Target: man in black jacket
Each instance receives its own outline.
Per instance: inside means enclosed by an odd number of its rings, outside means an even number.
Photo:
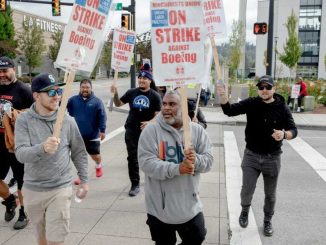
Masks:
[[[289,140],[297,137],[297,129],[290,110],[286,104],[283,97],[275,93],[274,81],[271,76],[261,76],[257,83],[258,91],[258,96],[253,98],[248,98],[238,103],[230,104],[226,95],[224,87],[220,85],[217,86],[217,90],[221,98],[221,104],[224,114],[231,116],[235,116],[241,114],[246,114],[247,118],[247,123],[245,131],[246,148],[244,152],[243,160],[241,164],[243,175],[241,194],[241,201],[242,211],[239,218],[239,225],[244,228],[248,226],[248,214],[258,177],[262,173],[264,181],[265,200],[264,207],[264,234],[272,237],[273,231],[271,220],[274,213],[274,209],[276,201],[276,194],[277,182],[280,169],[281,161],[280,157],[282,152],[281,148],[283,139]]]

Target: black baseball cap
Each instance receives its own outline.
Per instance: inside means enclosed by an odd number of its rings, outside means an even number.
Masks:
[[[274,81],[272,77],[268,75],[263,75],[265,76],[261,76],[258,81],[256,85],[257,86],[258,86],[262,83],[266,83],[272,86],[274,85]]]
[[[59,82],[55,80],[55,78],[52,74],[46,73],[41,73],[32,79],[32,84],[31,86],[32,92],[44,92],[49,90],[57,86],[62,86],[66,84],[64,83],[59,83]]]
[[[13,60],[8,57],[4,56],[3,56],[1,57],[0,58],[0,69],[4,69],[13,68],[15,67],[15,62],[14,64]]]

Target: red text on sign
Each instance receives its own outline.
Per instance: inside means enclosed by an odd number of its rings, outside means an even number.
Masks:
[[[193,42],[200,41],[200,28],[198,27],[186,27],[182,28],[163,28],[165,29],[158,28],[155,33],[156,35],[156,40],[159,44],[164,42],[169,43],[174,42],[172,43],[179,42]]]
[[[210,0],[212,1],[208,1],[204,2],[204,7],[205,11],[206,11],[214,9],[220,9],[222,8],[221,3],[221,1],[219,0]]]
[[[170,63],[170,64],[177,63],[196,63],[197,58],[197,54],[195,53],[187,53],[182,52],[174,54],[162,53],[161,56],[161,61],[163,64]]]
[[[91,11],[79,5],[76,5],[75,11],[72,18],[73,18],[74,21],[78,21],[81,23],[86,25],[97,29],[102,30],[104,25],[105,16],[102,15],[93,11]]]

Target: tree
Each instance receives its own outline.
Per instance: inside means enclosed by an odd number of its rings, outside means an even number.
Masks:
[[[57,58],[59,52],[63,37],[63,32],[60,30],[51,35],[52,41],[53,39],[53,44],[49,45],[48,56],[51,61],[52,59],[52,62],[55,62]],[[57,68],[58,76],[59,78],[60,76],[60,68]]]
[[[112,48],[112,38],[109,38],[109,40],[105,42],[102,53],[101,62],[106,68],[107,72],[107,76],[109,79],[110,75],[111,66]]]
[[[44,41],[43,32],[40,27],[37,26],[35,21],[29,21],[27,20],[22,22],[23,32],[18,35],[19,39],[19,48],[21,49],[25,56],[26,62],[29,68],[29,73],[30,79],[31,81],[31,74],[34,69],[42,64],[42,53],[46,50],[46,46]]]
[[[241,52],[241,48],[243,45],[245,41],[243,33],[244,31],[243,25],[241,21],[233,21],[232,27],[232,31],[229,40],[230,47],[229,52],[229,58],[228,63],[230,67],[231,75],[232,76],[237,76],[237,70],[239,66],[243,53]]]
[[[16,40],[14,39],[15,35],[15,31],[13,22],[12,17],[12,11],[9,4],[7,7],[6,11],[2,12],[0,12],[0,56],[7,56],[13,58],[15,58],[18,52],[16,49],[18,45]]]
[[[290,16],[288,17],[287,22],[285,25],[287,29],[288,33],[288,37],[284,46],[283,45],[284,53],[280,54],[279,55],[279,60],[290,69],[290,76],[293,77],[293,73],[295,72],[297,65],[302,53],[300,42],[298,37],[297,28],[298,19],[294,13],[293,9],[292,12]]]

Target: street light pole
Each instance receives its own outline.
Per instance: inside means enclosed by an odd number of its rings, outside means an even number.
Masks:
[[[273,45],[273,31],[274,13],[274,0],[269,0],[269,16],[268,29],[268,33],[267,52],[267,61],[268,65],[266,67],[266,75],[272,75],[272,63]]]
[[[276,65],[277,51],[277,42],[278,38],[276,35],[274,38],[275,42],[274,49],[274,81],[276,78]]]

